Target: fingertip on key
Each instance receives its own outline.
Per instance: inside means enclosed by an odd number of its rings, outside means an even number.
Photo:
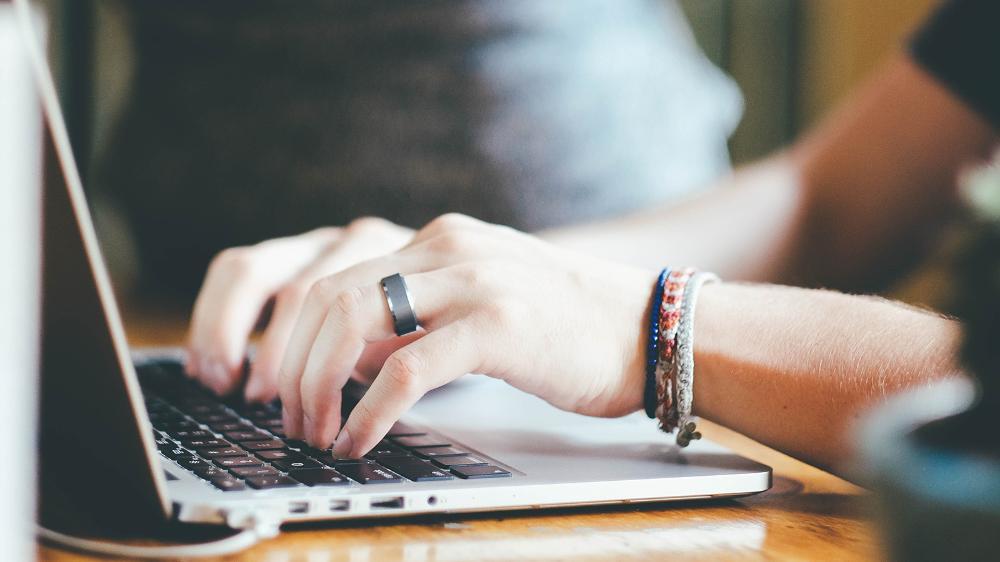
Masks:
[[[352,458],[351,455],[353,447],[353,440],[346,426],[340,433],[336,440],[332,451],[334,456],[341,458]]]

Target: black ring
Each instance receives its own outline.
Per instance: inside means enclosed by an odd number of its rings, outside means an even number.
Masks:
[[[384,292],[389,310],[393,320],[394,329],[397,336],[402,336],[416,331],[419,325],[414,309],[411,295],[403,277],[398,273],[383,278],[380,283]]]

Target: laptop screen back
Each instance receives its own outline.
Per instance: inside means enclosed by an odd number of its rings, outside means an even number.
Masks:
[[[50,70],[37,40],[27,0],[13,0],[43,112],[43,241],[40,433],[39,467],[42,521],[48,526],[66,528],[70,522],[91,521],[104,529],[126,523],[143,525],[163,518],[171,513],[163,476],[154,455],[152,435],[110,283],[96,239]],[[87,514],[84,519],[72,513]]]

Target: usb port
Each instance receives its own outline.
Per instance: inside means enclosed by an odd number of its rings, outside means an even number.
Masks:
[[[404,505],[404,498],[401,496],[394,496],[392,497],[388,497],[373,499],[370,503],[371,509],[401,509]]]
[[[296,501],[289,503],[289,512],[296,514],[307,513],[309,510],[309,503],[305,501]]]
[[[331,500],[329,503],[329,511],[334,512],[339,512],[348,511],[350,506],[349,500]]]

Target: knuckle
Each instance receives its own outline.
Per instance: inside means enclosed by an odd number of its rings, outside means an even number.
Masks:
[[[332,226],[320,226],[303,234],[303,236],[321,238],[331,238],[339,236],[343,228]]]
[[[279,289],[275,296],[277,303],[291,303],[298,302],[306,298],[312,286],[308,283],[294,282]]]
[[[418,391],[420,384],[420,375],[422,371],[423,361],[417,354],[410,350],[403,348],[390,355],[387,359],[384,366],[384,374],[389,377],[396,390],[405,394],[410,395]]]
[[[312,283],[307,294],[307,298],[310,302],[325,304],[331,304],[337,296],[338,292],[337,286],[330,277],[324,277]]]
[[[347,227],[347,231],[353,234],[363,234],[381,231],[389,229],[392,225],[389,221],[378,217],[370,216],[364,216],[351,221]]]
[[[224,271],[236,273],[242,273],[247,272],[252,268],[254,260],[253,250],[249,247],[233,247],[224,250],[217,254],[211,262],[210,269],[216,271]]]
[[[475,262],[460,264],[455,267],[456,274],[462,282],[464,284],[471,287],[488,287],[494,285],[498,279],[503,278],[504,270],[500,264],[492,261],[475,261]]]
[[[430,242],[433,250],[440,253],[452,255],[468,253],[472,248],[474,244],[469,233],[458,230],[445,231],[435,236]]]
[[[427,228],[436,231],[446,231],[473,228],[484,223],[466,215],[459,213],[447,213],[437,217],[427,224]]]
[[[360,288],[356,287],[338,292],[331,304],[331,311],[338,314],[348,317],[354,316],[360,308],[364,297],[363,292]]]

